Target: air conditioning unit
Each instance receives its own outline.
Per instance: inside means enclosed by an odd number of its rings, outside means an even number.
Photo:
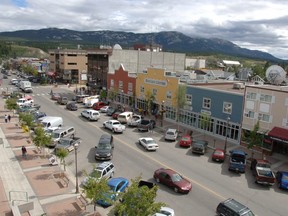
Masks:
[[[234,83],[233,85],[233,89],[244,89],[245,87],[244,83]]]

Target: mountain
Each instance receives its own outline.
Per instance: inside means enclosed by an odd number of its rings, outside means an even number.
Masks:
[[[229,41],[216,38],[209,38],[190,37],[179,32],[171,31],[155,33],[144,33],[138,34],[130,32],[104,31],[87,31],[83,32],[65,29],[51,28],[45,28],[47,29],[33,30],[23,30],[11,32],[1,32],[0,37],[4,37],[24,39],[29,41],[46,42],[67,42],[80,44],[100,44],[111,45],[118,44],[125,48],[131,47],[135,44],[149,44],[153,43],[162,45],[163,51],[187,53],[210,54],[221,54],[246,58],[264,60],[274,62],[283,62],[283,60],[279,59],[268,53],[260,51],[242,48]]]

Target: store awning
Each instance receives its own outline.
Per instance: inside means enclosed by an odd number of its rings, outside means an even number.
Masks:
[[[49,76],[55,76],[56,74],[56,72],[47,72],[46,75]]]
[[[288,129],[278,127],[274,127],[268,134],[269,137],[274,140],[286,142],[287,144],[288,140]]]

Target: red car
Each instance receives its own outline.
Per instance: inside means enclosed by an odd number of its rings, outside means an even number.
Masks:
[[[107,103],[103,102],[96,102],[98,103],[94,103],[92,107],[94,110],[99,110],[103,107],[109,105]]]
[[[117,120],[118,119],[118,115],[122,113],[120,112],[116,111],[118,112],[116,112],[112,114],[112,118]]]
[[[190,147],[192,142],[192,139],[190,135],[183,135],[181,138],[180,142],[179,140],[179,145],[182,147]]]
[[[174,171],[170,169],[160,168],[155,171],[153,176],[156,181],[156,182],[164,184],[168,186],[169,187],[173,188],[175,192],[180,193],[188,193],[191,191],[192,187],[192,185],[190,181],[182,177],[181,175]]]
[[[212,160],[215,161],[220,162],[224,162],[225,158],[225,153],[223,149],[215,149],[212,155]]]

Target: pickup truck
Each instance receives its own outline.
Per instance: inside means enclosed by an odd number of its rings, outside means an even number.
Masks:
[[[126,128],[124,124],[123,126],[118,120],[107,120],[109,121],[105,121],[103,124],[104,128],[106,128],[110,130],[114,133],[122,133],[124,132]]]
[[[234,171],[238,172],[245,173],[246,163],[246,155],[247,155],[244,151],[238,150],[232,150],[228,153],[230,153],[229,167],[229,171]]]
[[[131,118],[127,121],[127,125],[132,127],[136,126],[140,123],[143,118],[141,115],[134,114],[133,116],[132,114],[132,118]]]
[[[261,184],[269,186],[273,186],[275,184],[276,180],[276,178],[272,170],[271,169],[270,163],[266,160],[258,159],[253,159],[251,163],[250,169],[251,169],[253,174],[255,177],[255,183]]]
[[[68,152],[70,152],[74,150],[74,145],[79,145],[81,143],[81,139],[77,137],[73,137],[75,138],[61,138],[58,142],[55,147],[55,152],[57,152],[57,149],[61,149],[62,148],[68,150]]]

